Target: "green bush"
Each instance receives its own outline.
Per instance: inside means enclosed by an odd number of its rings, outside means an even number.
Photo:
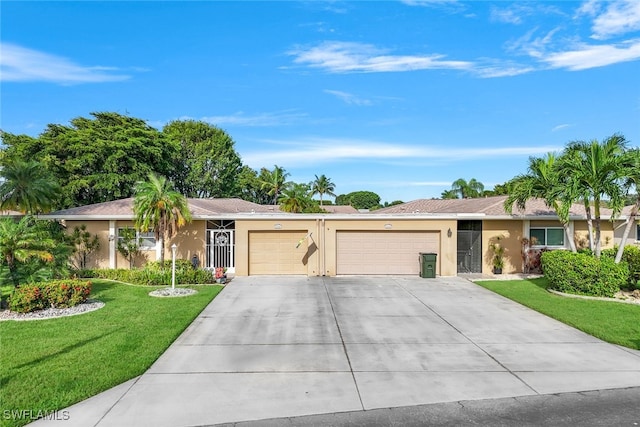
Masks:
[[[542,264],[544,275],[548,279],[552,289],[567,293],[604,297],[612,297],[628,282],[629,270],[626,263],[615,264],[613,259],[605,256],[599,259],[587,254],[557,250],[548,252],[542,253]]]
[[[159,263],[149,263],[152,264],[140,269],[105,269],[83,270],[77,272],[79,277],[110,279],[123,282],[141,285],[162,286],[167,286],[171,285],[172,273],[170,263],[168,268],[161,269]],[[211,271],[202,269],[194,269],[189,261],[181,262],[179,267],[176,259],[176,284],[208,284],[216,282]]]
[[[627,245],[624,249],[621,261],[627,263],[629,270],[629,275],[627,281],[627,286],[632,289],[639,287],[640,273],[640,247],[631,245]],[[614,259],[617,253],[618,247],[602,250],[602,257]]]
[[[9,299],[9,310],[24,313],[51,307],[58,308],[65,308],[77,305],[86,301],[90,294],[91,290],[91,282],[78,280],[67,279],[41,283],[24,285],[15,289]]]

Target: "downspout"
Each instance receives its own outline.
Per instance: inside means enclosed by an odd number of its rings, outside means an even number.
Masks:
[[[325,219],[324,216],[321,220],[321,225],[322,229],[321,234],[321,242],[322,247],[321,254],[322,276],[326,276],[326,243],[325,245],[326,239],[326,234]]]
[[[110,220],[109,223],[109,265],[111,269],[116,269],[116,244],[117,240],[116,231],[116,220]]]

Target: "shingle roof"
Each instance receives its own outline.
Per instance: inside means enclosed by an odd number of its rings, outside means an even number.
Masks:
[[[551,208],[547,207],[544,201],[540,199],[532,199],[527,202],[524,211],[515,206],[511,214],[507,213],[504,207],[504,203],[508,196],[492,196],[494,197],[463,199],[421,199],[373,211],[372,214],[460,214],[492,216],[521,216],[525,217],[542,216],[556,216],[556,212]],[[570,216],[578,217],[582,217],[586,216],[584,207],[580,204],[573,204],[570,210]],[[601,215],[607,218],[612,212],[607,209],[601,209]]]
[[[360,212],[357,209],[352,206],[348,205],[323,205],[322,208],[323,209],[329,213],[336,214],[356,214]]]
[[[193,216],[201,216],[221,214],[244,213],[259,213],[270,212],[270,210],[265,206],[242,200],[233,198],[229,199],[203,199],[187,198],[189,208]],[[104,217],[108,216],[119,217],[133,217],[133,197],[123,199],[78,207],[61,210],[47,214],[53,217],[88,216],[97,216]]]

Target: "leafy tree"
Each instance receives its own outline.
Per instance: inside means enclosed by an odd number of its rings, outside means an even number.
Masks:
[[[544,200],[546,205],[555,210],[562,224],[572,251],[576,252],[575,243],[569,227],[569,210],[574,198],[566,192],[568,188],[559,174],[557,158],[553,153],[548,153],[544,158],[529,158],[528,174],[518,176],[511,181],[511,190],[503,206],[508,213],[512,213],[514,202],[519,208],[524,209],[528,200],[535,198]]]
[[[99,249],[100,245],[99,237],[88,232],[85,224],[74,227],[73,231],[71,234],[71,240],[75,248],[75,268],[83,270],[87,268],[87,262],[89,255]]]
[[[320,206],[324,205],[323,204],[323,195],[326,194],[330,196],[336,196],[334,193],[335,188],[335,184],[328,178],[324,174],[319,177],[315,174],[315,180],[311,184],[311,194],[312,196],[316,194],[320,195]]]
[[[272,196],[272,203],[277,205],[280,193],[287,183],[286,179],[290,174],[288,173],[281,167],[274,165],[274,169],[270,172],[267,168],[262,168],[259,176],[259,180],[261,185],[261,189],[266,190],[268,195]]]
[[[162,131],[167,141],[172,143],[178,148],[176,152],[175,169],[171,177],[177,191],[188,197],[210,198],[215,197],[234,197],[239,194],[238,177],[242,169],[242,162],[234,147],[235,142],[226,132],[210,124],[199,121],[189,120],[185,121],[173,121],[166,125]]]
[[[404,202],[400,200],[396,200],[391,202],[386,202],[384,203],[384,207],[389,207],[397,205],[403,204]]]
[[[600,258],[601,248],[601,202],[603,198],[607,198],[614,217],[620,213],[624,203],[624,193],[621,183],[624,169],[623,164],[626,147],[626,141],[623,136],[615,134],[601,142],[594,140],[588,142],[578,141],[569,143],[561,158],[560,173],[569,179],[573,194],[578,194],[583,201],[587,214],[588,225],[592,220],[595,231],[592,247],[595,257]],[[593,215],[590,207],[593,206]]]
[[[135,225],[138,230],[145,232],[153,231],[156,239],[160,241],[161,249],[161,264],[164,260],[165,238],[172,238],[182,226],[191,221],[191,217],[186,197],[174,190],[173,186],[165,177],[150,173],[147,181],[142,181],[136,184],[133,209],[135,217]]]
[[[467,182],[465,179],[461,178],[453,182],[451,189],[458,194],[462,199],[469,198],[474,198],[481,197],[484,190],[484,185],[480,182],[473,178]]]
[[[373,192],[369,191],[355,191],[357,192],[352,192],[345,195],[340,195],[336,197],[336,204],[341,205],[350,205],[357,209],[375,209],[380,207],[380,196]]]
[[[55,247],[55,243],[42,228],[36,226],[35,220],[30,216],[25,216],[18,221],[11,218],[0,218],[0,255],[2,265],[8,267],[9,280],[15,287],[19,286],[21,279],[24,274],[23,268],[26,263],[32,259],[40,259],[49,263],[53,262],[54,256],[52,252]]]
[[[60,189],[53,177],[44,169],[42,164],[34,161],[25,161],[17,160],[5,164],[0,172],[2,179],[0,186],[0,210],[16,210],[23,213],[32,214],[47,212],[54,206],[59,197]]]
[[[259,178],[258,173],[250,167],[245,165],[242,168],[238,176],[239,196],[244,200],[259,204],[268,204],[272,202],[272,198],[264,188],[261,183],[265,177]],[[262,172],[266,173],[267,169],[263,169]]]
[[[140,245],[141,246],[140,239],[137,238],[137,233],[135,229],[127,227],[119,230],[117,246],[118,251],[129,263],[129,269],[133,268],[135,263],[135,259],[141,255]]]
[[[635,196],[635,200],[628,218],[628,221],[624,230],[622,238],[616,254],[615,261],[617,264],[621,261],[624,251],[625,245],[632,228],[636,224],[636,220],[640,209],[640,148],[635,148],[625,153],[621,163],[622,163],[622,174],[625,180],[625,188],[629,189],[634,188],[636,192]]]
[[[447,190],[444,190],[441,194],[441,198],[444,199],[458,199],[458,191],[451,189]]]
[[[129,197],[133,195],[135,183],[145,178],[150,171],[167,176],[173,167],[172,161],[175,157],[176,146],[166,142],[160,132],[139,119],[108,112],[91,113],[92,118],[79,117],[70,121],[70,125],[49,124],[44,132],[37,139],[18,135],[3,133],[4,152],[2,158],[2,166],[6,166],[7,162],[34,160],[38,161],[53,174],[62,189],[62,194],[55,208],[79,206]]]

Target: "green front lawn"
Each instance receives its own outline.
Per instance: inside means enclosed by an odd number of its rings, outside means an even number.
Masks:
[[[192,296],[175,298],[155,298],[147,295],[157,287],[133,286],[94,278],[91,298],[106,302],[106,307],[90,313],[57,319],[30,321],[4,321],[0,323],[0,426],[20,426],[31,420],[15,420],[3,415],[5,410],[30,411],[35,412],[62,409],[144,373],[152,364],[220,291],[222,287],[213,285],[197,286],[198,294]]]
[[[515,301],[605,341],[634,349],[640,350],[640,305],[625,304],[614,302],[578,299],[571,298],[555,295],[547,291],[548,281],[544,278],[528,280],[485,281],[476,282],[477,284]]]

